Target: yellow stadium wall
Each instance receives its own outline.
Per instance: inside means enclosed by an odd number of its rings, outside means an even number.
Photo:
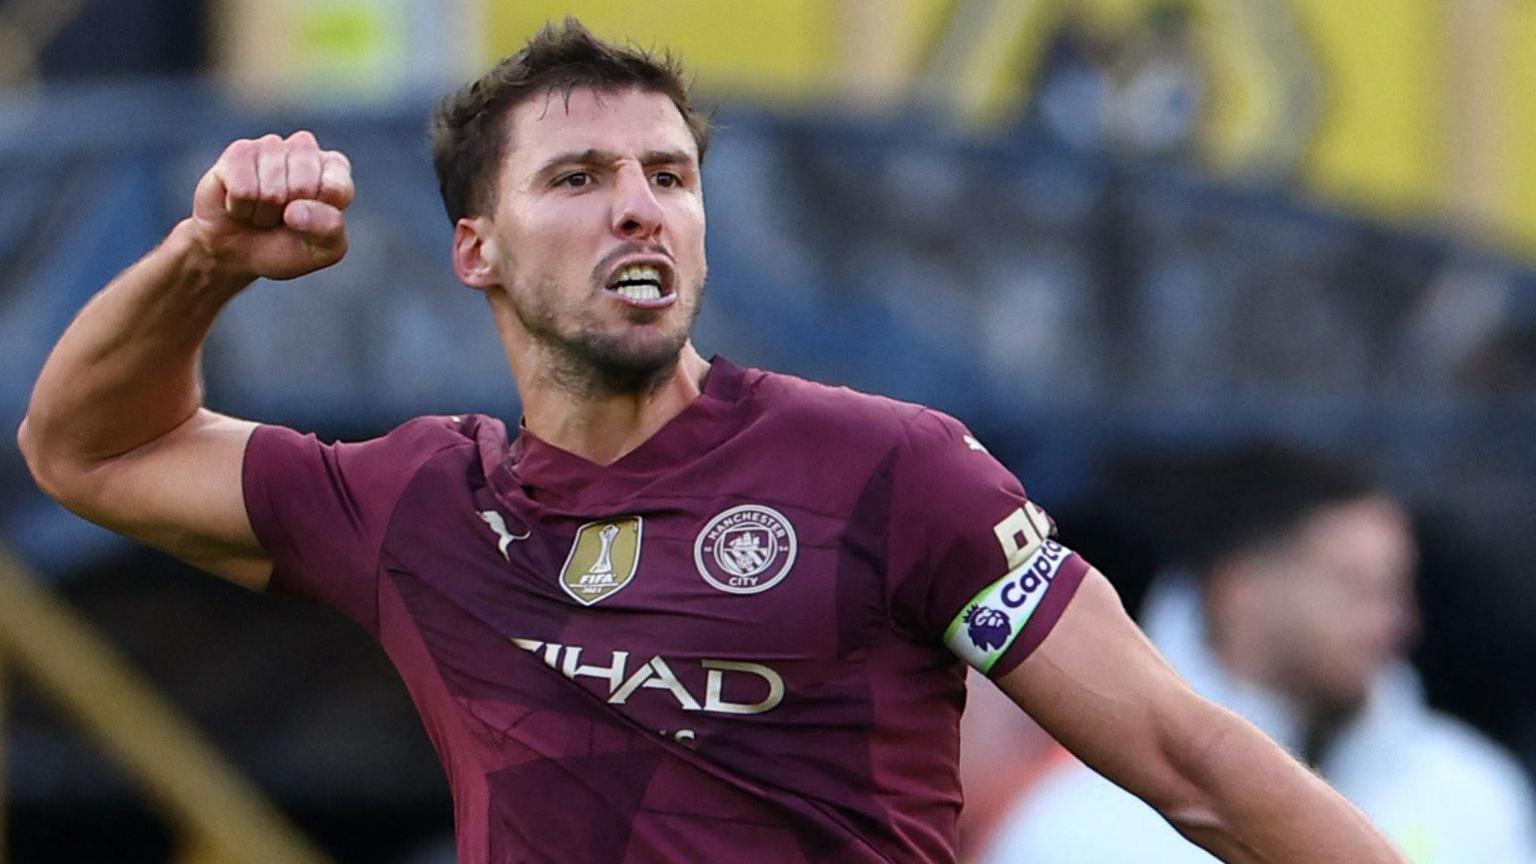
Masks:
[[[1451,11],[1443,0],[1288,0],[1288,10],[1315,72],[1318,91],[1312,136],[1294,169],[1304,186],[1322,200],[1385,218],[1418,223],[1472,207],[1476,223],[1506,243],[1536,255],[1536,150],[1528,145],[1536,126],[1536,25],[1536,4],[1497,0],[1499,44],[1489,45],[1499,88],[1493,137],[1477,144],[1488,151],[1456,156],[1480,161],[1494,178],[1481,197],[1458,196],[1451,147],[1456,56],[1446,35]],[[952,0],[662,0],[641,5],[619,0],[487,3],[487,52],[493,56],[511,51],[543,22],[574,13],[604,36],[626,36],[643,45],[669,45],[681,52],[705,89],[741,99],[781,104],[818,104],[842,95],[852,9],[875,2],[907,35],[891,48],[901,58],[882,67],[896,90],[915,82],[958,7]],[[1213,167],[1238,173],[1261,162],[1268,135],[1287,121],[1284,86],[1264,63],[1266,34],[1255,28],[1250,12],[1266,0],[1191,0],[1202,26],[1197,37],[1215,81],[1203,150]],[[994,5],[996,19],[1024,26],[1014,34],[984,33],[961,67],[952,106],[956,116],[980,129],[1002,128],[1016,117],[1047,34],[1070,11],[1109,33],[1129,28],[1158,0],[1017,0],[1018,6]]]
[[[1324,91],[1323,113],[1304,173],[1310,186],[1330,198],[1394,216],[1429,215],[1446,200],[1442,180],[1447,174],[1444,127],[1448,55],[1442,38],[1444,0],[1293,0],[1313,48]]]
[[[511,52],[547,21],[560,21],[566,14],[578,16],[585,25],[604,38],[626,39],[642,47],[668,47],[686,59],[688,69],[706,89],[761,101],[803,100],[829,95],[838,69],[840,41],[836,4],[818,0],[772,0],[768,2],[721,2],[717,0],[653,0],[642,4],[623,0],[585,0],[581,2],[495,2],[488,4],[487,48],[493,57]]]
[[[1500,173],[1509,179],[1501,187],[1505,193],[1496,213],[1497,223],[1529,252],[1536,254],[1536,3],[1525,2],[1513,4],[1511,25],[1505,30],[1501,53],[1507,61],[1508,69],[1501,92],[1502,110],[1508,121],[1500,138],[1498,154]]]
[[[1277,171],[1273,156],[1315,197],[1372,215],[1408,222],[1449,219],[1535,257],[1536,250],[1536,88],[1536,4],[1518,0],[1189,0],[1200,26],[1195,36],[1213,82],[1202,147],[1205,160],[1219,172]],[[398,14],[398,0],[338,0],[316,5],[296,0],[221,0],[222,19],[250,24],[258,19],[268,47],[299,46],[291,51],[227,51],[225,70],[272,83],[267,88],[335,86],[349,74],[385,95],[390,85],[378,68],[400,68],[399,51],[442,51],[464,65],[510,52],[544,22],[575,14],[600,35],[677,50],[711,101],[792,105],[859,105],[857,89],[881,89],[890,100],[919,93],[978,130],[1005,128],[1018,115],[1049,34],[1069,12],[1112,34],[1130,28],[1157,0],[998,0],[994,4],[966,5],[953,0],[549,0],[477,0],[464,6],[465,32],[483,41],[477,45],[397,47],[400,35],[376,25]],[[1289,36],[1316,74],[1308,137],[1299,152],[1265,153],[1279,134],[1295,128],[1297,78],[1278,71],[1274,34],[1255,24],[1266,12],[1286,17]],[[950,53],[949,80],[939,80],[935,57],[966,11],[990,16]],[[1486,44],[1460,45],[1451,35],[1471,7],[1481,9]],[[320,33],[327,50],[299,57]],[[1469,64],[1483,77],[1468,79]]]

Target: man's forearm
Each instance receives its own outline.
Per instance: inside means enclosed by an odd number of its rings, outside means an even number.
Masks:
[[[1202,743],[1179,757],[1184,775],[1205,793],[1202,797],[1209,803],[1165,813],[1181,832],[1229,864],[1406,864],[1406,860],[1363,814],[1246,721],[1223,711]]]
[[[1098,571],[1089,572],[1052,632],[1028,659],[999,682],[1015,701],[1088,765],[1154,807],[1182,834],[1230,864],[1408,864],[1362,814],[1247,721],[1193,692],[1156,652],[1126,614],[1113,587]]]
[[[86,305],[59,340],[38,377],[20,435],[21,447],[41,483],[57,482],[57,477],[138,447],[174,429],[202,405],[199,360],[202,345],[219,310],[251,280],[222,276],[196,238],[191,220],[180,223],[158,247],[117,277]]]

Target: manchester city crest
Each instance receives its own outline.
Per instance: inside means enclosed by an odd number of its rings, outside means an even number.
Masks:
[[[617,592],[630,582],[637,569],[642,537],[642,519],[636,516],[587,523],[579,527],[560,577],[561,587],[572,597],[584,605],[591,605]]]
[[[695,544],[695,562],[701,576],[713,587],[732,594],[755,594],[771,588],[785,577],[795,560],[798,542],[793,526],[780,512],[766,506],[750,504],[730,508],[711,519],[697,537]]]

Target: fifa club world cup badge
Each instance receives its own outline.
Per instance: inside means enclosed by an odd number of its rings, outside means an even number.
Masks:
[[[616,593],[631,581],[637,569],[642,537],[642,518],[637,516],[583,524],[578,530],[560,577],[561,587],[572,597],[584,605],[591,605]]]
[[[787,575],[796,558],[797,540],[793,526],[780,512],[766,506],[749,504],[730,508],[711,519],[697,537],[695,544],[695,562],[701,576],[713,587],[731,594],[756,594],[775,586]]]

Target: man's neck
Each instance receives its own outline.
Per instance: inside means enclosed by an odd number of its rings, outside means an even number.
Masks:
[[[1341,730],[1358,714],[1359,707],[1352,708],[1336,707],[1329,709],[1315,707],[1306,714],[1305,736],[1299,756],[1309,765],[1320,768],[1328,755]]]
[[[684,345],[676,365],[656,386],[638,392],[577,394],[547,378],[536,375],[520,386],[525,428],[544,442],[599,465],[610,465],[641,445],[697,399],[710,365],[689,343]]]
[[[1301,739],[1291,745],[1301,750],[1296,755],[1315,768],[1324,757],[1341,729],[1351,721],[1363,707],[1363,703],[1349,704],[1325,699],[1317,694],[1316,687],[1297,680],[1274,663],[1275,653],[1260,637],[1257,630],[1247,628],[1214,627],[1208,632],[1209,645],[1221,667],[1231,676],[1279,697],[1293,711]]]

